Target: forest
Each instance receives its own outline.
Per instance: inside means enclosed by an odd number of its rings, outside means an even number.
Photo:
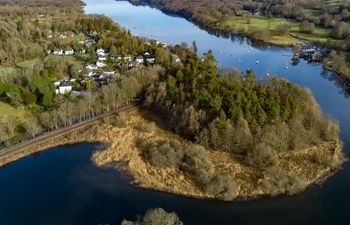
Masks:
[[[306,148],[327,141],[336,140],[339,134],[339,127],[337,123],[322,113],[310,90],[298,87],[285,80],[275,77],[263,80],[257,80],[252,71],[247,71],[245,75],[233,70],[228,76],[218,73],[212,53],[209,51],[203,58],[199,59],[194,54],[190,53],[185,56],[188,63],[182,69],[175,71],[168,71],[165,76],[160,77],[160,81],[156,84],[152,84],[147,91],[145,104],[151,109],[156,111],[166,122],[170,129],[185,138],[208,148],[226,152],[243,157],[245,162],[255,167],[264,168],[276,164],[279,152],[283,152]],[[159,164],[162,160],[156,160]]]

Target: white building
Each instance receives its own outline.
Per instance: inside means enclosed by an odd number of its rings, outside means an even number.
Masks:
[[[97,67],[105,67],[106,65],[107,64],[103,61],[97,61],[96,64]]]
[[[66,81],[64,82],[60,85],[58,87],[56,90],[56,94],[66,94],[71,92],[72,90],[72,86],[70,82]]]
[[[86,69],[90,70],[94,70],[98,69],[97,65],[93,64],[90,64],[86,66]]]
[[[105,57],[109,54],[103,49],[101,48],[96,50],[96,54],[100,57]]]
[[[138,56],[135,60],[136,63],[139,64],[143,64],[144,62],[144,58],[142,56]]]
[[[67,49],[66,51],[65,49],[65,54],[66,56],[73,55],[74,54],[74,50],[72,49]]]
[[[155,58],[147,58],[147,62],[153,64],[155,62]]]
[[[98,61],[106,61],[108,59],[105,57],[100,57],[99,56]]]
[[[53,54],[57,56],[60,56],[64,54],[63,50],[59,49],[55,50]]]
[[[104,69],[103,74],[108,75],[115,75],[115,71],[111,69],[109,70],[105,70]]]

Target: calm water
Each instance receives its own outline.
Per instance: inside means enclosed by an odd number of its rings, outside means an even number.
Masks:
[[[95,168],[89,160],[95,145],[89,144],[83,144],[56,148],[41,154],[27,157],[0,169],[0,225],[96,225],[103,224],[118,225],[123,218],[133,219],[135,214],[139,214],[152,207],[162,207],[170,211],[176,211],[186,225],[265,224],[305,225],[316,224],[348,224],[348,201],[350,201],[350,169],[347,163],[342,172],[331,178],[321,187],[312,188],[301,195],[290,197],[286,196],[262,199],[249,202],[226,203],[198,200],[137,188],[129,185],[117,172]],[[250,68],[254,69],[259,77],[265,76],[266,72],[276,74],[302,86],[310,88],[324,111],[339,120],[341,125],[341,136],[345,146],[345,151],[349,154],[350,140],[350,91],[338,77],[316,65],[310,65],[303,61],[295,66],[288,64],[293,50],[273,47],[253,47],[249,41],[238,37],[228,39],[212,35],[181,18],[168,16],[155,9],[147,7],[135,7],[126,2],[116,2],[112,0],[86,0],[86,12],[105,14],[136,35],[159,40],[171,44],[186,42],[190,44],[195,40],[201,53],[212,49],[219,63],[224,68],[235,67],[243,71]],[[261,62],[256,65],[256,59]],[[285,69],[286,64],[289,68]]]

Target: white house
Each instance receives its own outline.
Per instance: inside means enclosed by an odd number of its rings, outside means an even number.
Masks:
[[[155,58],[147,58],[147,62],[153,64],[155,62]]]
[[[59,94],[57,93],[62,94],[66,94],[72,91],[72,86],[70,82],[66,81],[64,82],[60,85],[59,85],[57,90],[56,88],[56,93]]]
[[[107,52],[103,49],[101,48],[96,50],[96,54],[101,57],[104,57],[108,55],[108,53],[105,53]]]
[[[90,64],[86,66],[86,69],[91,70],[96,70],[97,69],[97,65],[93,64]]]
[[[63,50],[59,49],[55,50],[53,54],[59,56],[63,55],[64,54]]]
[[[145,52],[144,55],[145,56],[150,56],[150,53],[149,52]]]
[[[109,70],[105,70],[104,69],[103,74],[108,75],[115,75],[115,71],[111,69]]]
[[[137,58],[136,56],[135,62],[138,64],[143,64],[144,62],[144,58],[142,56],[138,56]]]
[[[105,67],[106,65],[107,64],[103,61],[97,61],[96,64],[97,67]]]
[[[61,82],[59,81],[54,81],[53,83],[55,87],[58,87],[59,86]]]
[[[106,61],[108,59],[105,57],[98,57],[98,61]]]
[[[66,57],[67,56],[72,55],[74,54],[74,50],[72,49],[66,49],[65,52]]]

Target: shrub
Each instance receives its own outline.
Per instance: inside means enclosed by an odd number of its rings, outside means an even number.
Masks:
[[[135,221],[128,221],[126,220],[122,221],[121,225],[183,225],[183,223],[176,214],[175,212],[169,213],[164,210],[165,209],[159,208],[155,208],[157,209],[152,209],[148,210],[142,219],[139,219]]]
[[[183,155],[183,151],[184,153],[183,147],[179,142],[175,141],[171,141],[165,142],[166,141],[156,142],[143,139],[139,139],[137,142],[138,147],[141,152],[143,158],[148,162],[155,166],[163,168],[167,167],[176,168],[180,165]]]
[[[163,168],[167,167],[179,169],[201,189],[206,192],[222,200],[232,200],[235,195],[235,183],[227,177],[220,175],[216,175],[214,167],[205,150],[202,146],[194,145],[185,145],[173,140],[165,141],[158,141],[158,142],[142,139],[137,140],[137,146],[141,152],[143,159],[155,166]]]
[[[136,126],[135,128],[140,131],[142,132],[151,133],[155,131],[156,129],[156,124],[153,122],[151,122],[147,124],[141,124]]]
[[[297,194],[303,191],[307,185],[305,181],[299,177],[295,175],[282,170],[275,167],[273,167],[264,171],[263,174],[265,178],[260,184],[261,188],[262,189],[264,193],[268,193],[272,196],[276,196],[276,195],[285,193],[291,195]]]
[[[305,20],[300,24],[300,31],[304,33],[313,33],[315,29],[315,25],[314,24],[309,22]]]
[[[254,167],[261,169],[265,169],[274,166],[278,163],[278,156],[276,152],[269,146],[264,143],[258,143],[260,144],[256,145],[254,149],[248,153],[247,159],[249,164]]]

